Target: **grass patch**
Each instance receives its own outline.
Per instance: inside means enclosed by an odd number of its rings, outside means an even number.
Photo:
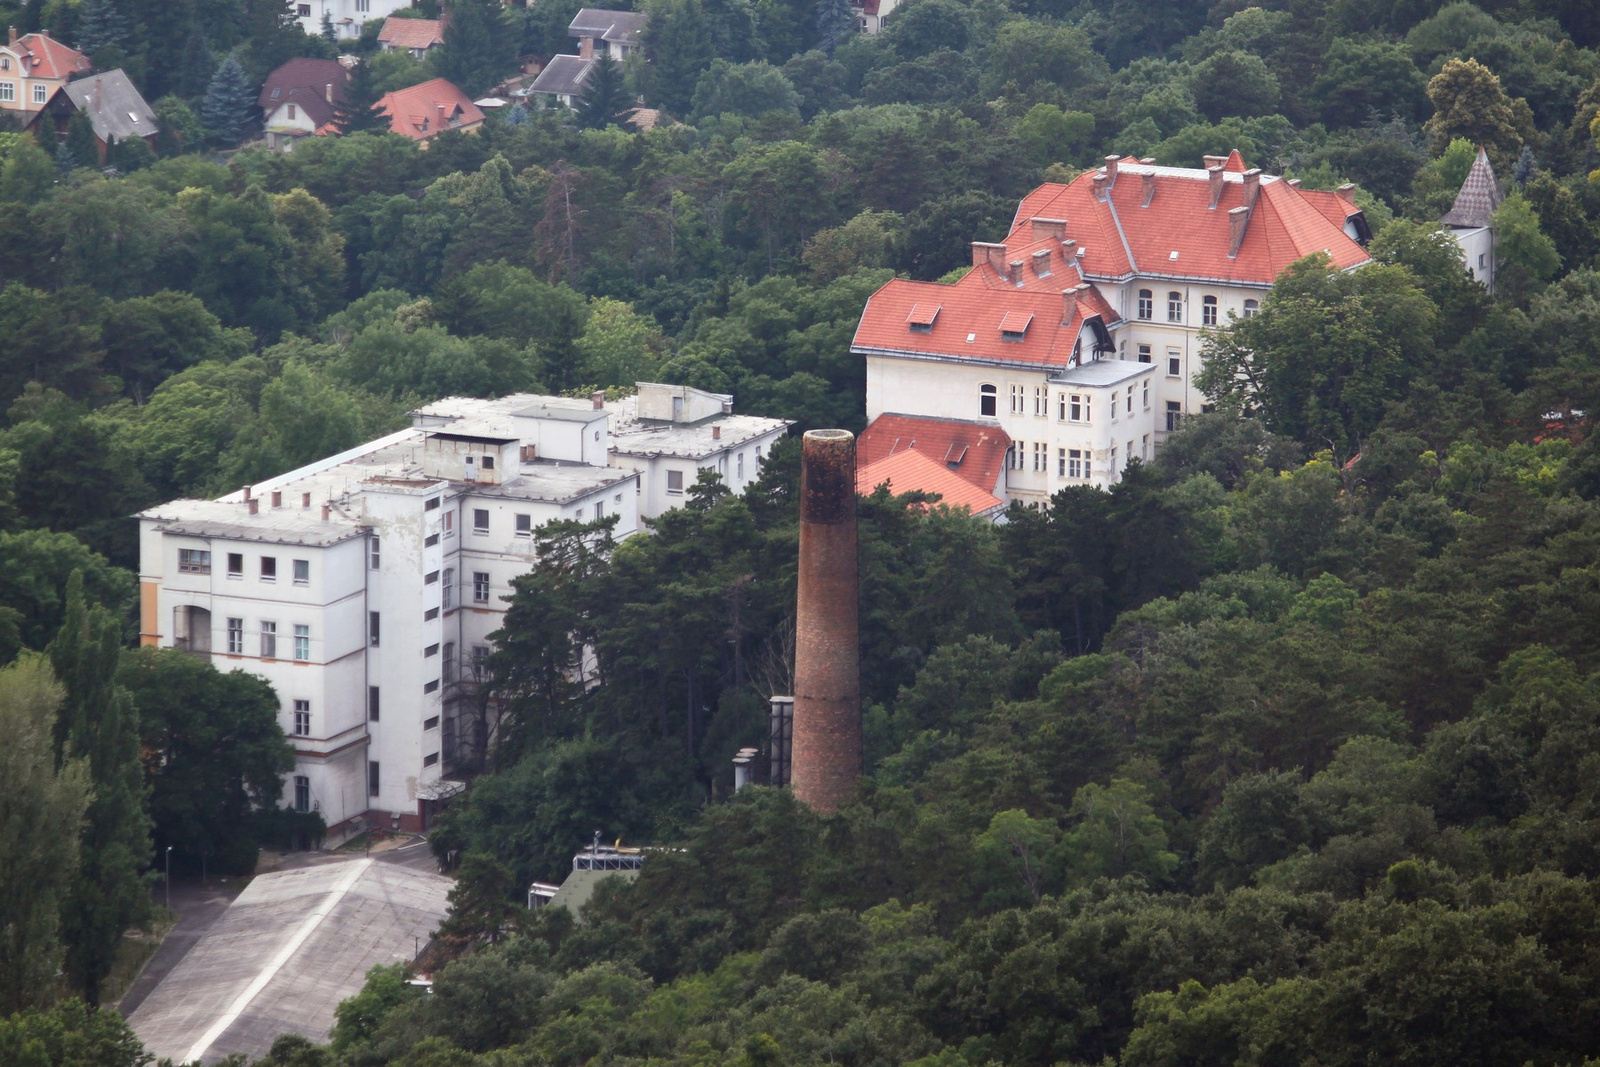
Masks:
[[[132,928],[126,931],[118,947],[111,971],[101,987],[101,1001],[107,1004],[116,1004],[148,963],[176,922],[176,915],[165,908],[158,908],[146,929]]]

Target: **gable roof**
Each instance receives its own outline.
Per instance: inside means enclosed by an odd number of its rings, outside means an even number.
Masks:
[[[1456,197],[1452,207],[1440,220],[1442,225],[1457,228],[1481,228],[1490,225],[1492,213],[1504,201],[1493,168],[1484,149],[1480,147],[1477,155]]]
[[[594,63],[593,59],[573,55],[562,54],[553,56],[529,88],[530,92],[558,95],[578,95]]]
[[[42,33],[30,33],[19,38],[7,48],[19,56],[29,77],[60,79],[91,70],[92,65],[82,53]]]
[[[877,467],[891,458],[910,452],[918,453],[944,471],[965,480],[973,488],[988,494],[997,486],[1011,442],[1009,435],[995,423],[969,421],[892,413],[884,413],[863,430],[857,441],[857,461],[859,470]],[[901,493],[921,484],[902,482]],[[877,483],[872,481],[862,490],[869,493]],[[901,469],[902,475],[912,475],[911,469]]]
[[[443,21],[438,19],[417,19],[389,16],[385,20],[378,37],[379,44],[389,44],[392,48],[425,50],[443,44]]]
[[[482,124],[484,117],[482,111],[457,87],[446,79],[436,78],[420,84],[386,94],[373,106],[375,110],[389,119],[391,131],[419,142],[449,129],[467,129]]]
[[[917,451],[907,450],[866,466],[857,466],[856,493],[868,495],[886,483],[891,494],[902,494],[916,490],[940,494],[942,504],[955,508],[966,508],[977,516],[1002,508],[1005,504],[992,493],[980,488]]]
[[[270,116],[277,108],[290,103],[298,104],[317,127],[321,127],[335,118],[336,104],[344,102],[349,73],[337,60],[297,58],[285,63],[270,74],[258,98],[258,105]]]
[[[632,45],[638,43],[642,32],[648,20],[648,16],[642,12],[615,11],[587,8],[582,8],[574,17],[568,28],[568,37],[581,38],[596,38],[609,42]]]
[[[1109,160],[1106,166],[1079,176],[1068,184],[1044,184],[1023,199],[1006,242],[1008,256],[1042,247],[1041,241],[1061,231],[1060,240],[1075,240],[1080,264],[1088,279],[1119,280],[1135,276],[1269,286],[1290,263],[1314,252],[1327,252],[1336,268],[1347,269],[1368,261],[1366,251],[1298,188],[1279,178],[1247,169],[1236,150],[1227,157],[1207,157],[1216,170],[1162,167],[1130,158]],[[1246,208],[1243,238],[1233,249],[1233,229],[1238,208]],[[1062,220],[1066,225],[1036,226],[1035,220]]]
[[[159,132],[154,113],[122,70],[116,69],[71,82],[61,89],[77,108],[88,115],[95,134],[102,142],[123,141],[131,137],[148,138]]]

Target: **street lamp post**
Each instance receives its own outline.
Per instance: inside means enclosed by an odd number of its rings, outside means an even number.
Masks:
[[[166,907],[170,912],[170,856],[173,846],[168,845],[165,851],[165,903]]]

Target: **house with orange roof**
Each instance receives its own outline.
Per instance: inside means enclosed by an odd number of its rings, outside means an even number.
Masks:
[[[433,19],[408,18],[391,16],[386,18],[378,37],[379,48],[384,51],[408,51],[414,58],[423,59],[428,51],[443,45],[444,18]]]
[[[93,66],[83,54],[41,33],[31,33],[19,37],[13,26],[8,33],[8,44],[0,48],[0,109],[17,112],[26,118],[39,112],[57,91],[65,86],[72,77],[88,73]]]
[[[1337,269],[1354,269],[1370,261],[1364,247],[1370,231],[1349,186],[1329,193],[1300,189],[1297,181],[1261,174],[1236,152],[1206,159],[1204,168],[1161,167],[1148,160],[1115,157],[1066,184],[1045,183],[1024,198],[1003,242],[973,242],[970,270],[953,285],[893,279],[869,298],[851,346],[866,361],[868,440],[881,420],[914,417],[954,424],[977,421],[1007,439],[1003,478],[991,490],[999,499],[1039,505],[1068,485],[1113,485],[1132,459],[1148,460],[1186,414],[1204,408],[1193,381],[1201,368],[1201,332],[1255,314],[1274,281],[1292,262],[1314,253],[1326,254]],[[863,468],[883,458],[874,454],[858,461]],[[911,471],[900,471],[902,491]]]
[[[436,78],[414,86],[384,94],[374,106],[375,110],[389,119],[391,131],[419,142],[424,142],[447,130],[472,131],[483,125],[484,113],[464,92],[446,79]]]

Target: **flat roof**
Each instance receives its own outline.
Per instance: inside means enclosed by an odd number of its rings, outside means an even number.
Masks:
[[[1102,359],[1063,369],[1050,377],[1052,383],[1080,385],[1094,387],[1104,387],[1138,377],[1154,369],[1155,364],[1113,359]]]
[[[669,456],[690,459],[701,459],[772,434],[784,432],[792,423],[788,420],[748,415],[718,414],[693,423],[680,423],[638,418],[638,396],[634,395],[607,404],[607,410],[613,414],[611,448],[614,454],[643,457]],[[713,437],[713,426],[720,430],[720,437]]]

